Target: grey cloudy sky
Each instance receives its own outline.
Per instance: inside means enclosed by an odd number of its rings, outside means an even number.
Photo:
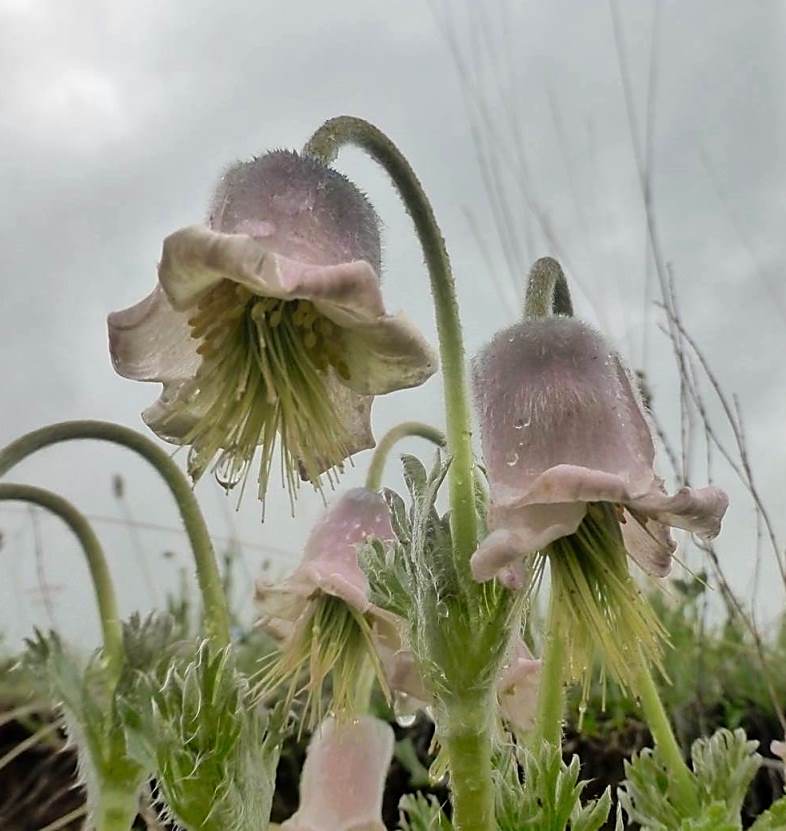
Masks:
[[[591,0],[446,2],[353,0],[108,2],[95,0],[0,0],[0,175],[2,416],[0,442],[51,421],[92,416],[142,428],[138,413],[156,396],[156,388],[115,377],[106,350],[105,315],[139,300],[152,287],[162,238],[174,229],[203,219],[212,187],[226,164],[275,147],[299,147],[324,119],[342,113],[358,114],[382,126],[406,152],[434,202],[454,261],[468,346],[473,351],[509,320],[517,295],[511,274],[545,253],[560,255],[576,287],[577,312],[605,329],[633,365],[647,368],[661,417],[678,436],[677,375],[658,309],[645,302],[645,227],[608,2]],[[656,18],[651,2],[619,3],[638,124],[646,123],[652,33],[658,31],[651,160],[654,200],[664,251],[673,267],[683,318],[711,361],[725,389],[741,398],[753,464],[779,533],[784,529],[784,412],[786,156],[784,152],[784,6],[781,0],[664,2]],[[113,473],[124,473],[129,507],[137,521],[177,527],[177,516],[165,490],[142,463],[114,449],[92,443],[53,449],[26,463],[12,477],[58,490],[92,515],[123,517],[110,485]],[[322,504],[305,490],[293,521],[284,493],[271,496],[268,521],[261,527],[259,506],[247,499],[238,513],[212,480],[197,487],[213,532],[242,538],[249,576],[269,557],[274,572],[287,570]],[[385,222],[385,291],[389,307],[402,308],[431,335],[435,331],[421,256],[405,215],[382,174],[356,152],[346,151],[337,165],[368,192]],[[176,533],[128,530],[102,521],[98,526],[121,591],[122,611],[150,609],[188,564],[186,542]],[[37,587],[34,526],[24,508],[0,506],[0,624],[12,641],[48,620]],[[95,615],[80,552],[53,519],[37,522],[56,623],[70,636],[95,635]],[[733,496],[720,553],[741,592],[749,588],[756,542],[753,506],[720,462],[713,475]],[[441,423],[439,378],[420,389],[377,400],[374,417],[377,434],[404,417]],[[502,243],[498,235],[471,126],[479,130],[512,230]],[[783,593],[766,549],[760,597],[767,614],[781,609]],[[462,83],[448,33],[456,35],[466,74]],[[345,482],[359,482],[367,460],[362,454]],[[248,597],[250,581],[241,568],[239,592]],[[153,580],[138,563],[140,544]],[[694,476],[707,476],[698,457]]]

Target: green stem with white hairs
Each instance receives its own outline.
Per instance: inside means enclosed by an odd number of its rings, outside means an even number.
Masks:
[[[536,721],[532,736],[532,746],[537,749],[544,741],[558,747],[561,743],[564,701],[565,665],[565,644],[564,637],[560,631],[559,621],[560,609],[553,589],[549,604],[549,610],[543,656],[543,662],[538,693]]]
[[[139,808],[139,794],[105,789],[101,794],[93,819],[94,826],[97,831],[129,831],[133,824]]]
[[[75,534],[85,554],[97,602],[102,632],[104,657],[113,682],[118,679],[124,659],[122,634],[115,592],[103,549],[89,521],[69,502],[53,492],[40,488],[22,484],[0,483],[0,501],[22,501],[35,504],[59,516]]]
[[[446,422],[447,449],[451,460],[448,478],[453,561],[460,584],[466,587],[467,601],[476,608],[484,594],[473,595],[470,559],[477,547],[478,530],[469,395],[463,340],[454,280],[446,246],[429,200],[410,164],[389,138],[376,127],[361,119],[343,116],[328,121],[320,127],[306,144],[303,152],[329,165],[335,160],[340,149],[347,144],[359,147],[384,168],[392,180],[415,226],[429,274],[439,340]],[[449,761],[453,808],[453,826],[459,831],[495,831],[494,792],[491,771],[492,726],[490,722],[493,701],[490,680],[484,689],[469,690],[463,687],[456,689],[450,701],[445,701],[447,730],[441,738]],[[381,449],[369,477],[371,485],[379,484],[387,448]],[[436,621],[437,640],[446,633],[446,624]],[[443,672],[456,680],[456,667],[442,666]]]
[[[15,465],[42,448],[62,442],[83,439],[107,441],[131,449],[153,465],[167,484],[178,506],[195,559],[198,580],[204,606],[204,623],[207,634],[221,647],[230,643],[230,620],[227,603],[210,536],[193,491],[185,475],[169,455],[153,442],[135,431],[109,422],[84,420],[57,423],[26,434],[12,442],[0,451],[0,476],[4,475]]]
[[[636,670],[636,691],[648,726],[655,742],[658,752],[670,775],[674,791],[682,806],[692,810],[698,809],[698,798],[695,780],[684,759],[659,695],[647,660],[639,652]]]
[[[533,265],[529,273],[525,294],[524,315],[525,319],[536,319],[549,317],[553,314],[558,315],[573,316],[573,310],[571,297],[566,278],[560,265],[554,258],[544,257],[537,260]]]
[[[371,459],[366,478],[366,487],[370,490],[380,490],[384,469],[389,453],[397,442],[406,437],[417,437],[425,439],[440,447],[446,447],[446,437],[442,431],[427,424],[415,421],[407,421],[399,424],[390,429],[380,440],[377,444]]]
[[[465,358],[458,304],[449,256],[431,204],[410,164],[390,139],[380,130],[363,119],[341,115],[324,123],[305,145],[303,152],[328,164],[333,163],[343,145],[353,145],[362,149],[388,173],[414,223],[423,251],[430,279],[438,333],[446,415],[447,446],[452,459],[449,478],[452,535],[459,570],[469,575],[469,560],[477,546],[478,525],[474,496],[474,458],[471,439],[471,419]]]
[[[552,583],[543,660],[543,666],[538,697],[536,725],[533,734],[533,743],[536,747],[545,741],[558,746],[561,740],[564,699],[565,667],[565,645],[564,636],[560,631],[560,616],[559,603]],[[563,270],[555,259],[548,257],[537,259],[530,270],[525,292],[524,317],[531,320],[548,318],[554,314],[572,316],[573,310],[570,292]]]

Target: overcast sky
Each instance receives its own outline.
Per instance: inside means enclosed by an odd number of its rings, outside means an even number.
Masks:
[[[2,292],[0,298],[2,397],[1,443],[50,421],[100,417],[143,429],[138,413],[157,396],[157,387],[117,378],[107,357],[105,316],[138,300],[153,287],[162,237],[182,226],[203,220],[214,183],[226,164],[277,147],[299,148],[323,119],[346,112],[381,125],[407,154],[432,198],[453,258],[468,348],[475,352],[499,327],[509,324],[519,290],[513,281],[532,259],[549,253],[562,257],[574,287],[577,313],[603,328],[633,366],[647,369],[661,418],[678,441],[678,385],[652,278],[646,304],[645,223],[608,2],[486,0],[472,13],[464,2],[353,0],[106,2],[95,0],[0,0],[0,215]],[[784,350],[786,346],[786,157],[784,139],[784,4],[778,0],[737,3],[663,1],[657,16],[651,2],[620,3],[622,31],[639,133],[650,118],[652,190],[664,251],[672,266],[685,324],[703,348],[725,389],[741,400],[752,463],[779,534],[786,532]],[[42,517],[35,523],[21,506],[0,505],[0,624],[12,642],[52,615],[67,636],[95,638],[95,612],[80,552],[54,519]],[[21,466],[11,478],[52,487],[95,516],[119,519],[125,516],[111,489],[113,473],[124,474],[128,508],[136,520],[177,528],[178,518],[165,490],[143,463],[116,449],[89,443],[52,449]],[[239,591],[245,599],[264,558],[276,574],[291,569],[308,528],[321,511],[320,499],[304,491],[292,521],[284,493],[271,496],[268,522],[260,526],[260,507],[248,498],[239,511],[208,478],[197,489],[213,532],[246,541]],[[389,308],[403,308],[433,338],[432,312],[420,252],[406,216],[383,175],[356,152],[345,151],[336,165],[370,195],[384,222],[384,288]],[[151,608],[189,563],[186,542],[176,533],[128,530],[99,522],[120,592],[123,614]],[[712,475],[733,497],[719,551],[740,592],[749,590],[757,540],[752,506],[728,469],[718,462]],[[421,388],[378,399],[373,410],[376,433],[412,416],[441,425],[439,378]],[[763,547],[761,615],[779,611],[784,600],[771,554]],[[42,604],[34,555],[38,535],[51,607]],[[360,454],[345,484],[359,483],[369,455]],[[496,182],[497,200],[489,201],[483,175]],[[496,233],[495,212],[510,224],[503,238]],[[652,40],[657,44],[654,83],[649,83]],[[698,450],[693,479],[707,476]],[[466,74],[459,73],[451,31]]]

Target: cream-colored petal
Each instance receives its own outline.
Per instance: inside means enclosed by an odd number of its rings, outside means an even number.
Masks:
[[[662,578],[670,574],[672,563],[672,555],[676,549],[676,544],[667,526],[628,508],[624,513],[624,521],[621,525],[623,539],[627,552],[644,571],[652,576]]]
[[[350,373],[346,385],[361,394],[380,394],[421,384],[437,370],[436,352],[404,315],[388,315],[384,305],[378,275],[368,263],[361,261],[321,265],[302,262],[274,253],[261,240],[242,234],[226,234],[201,226],[188,226],[165,239],[159,274],[160,282],[175,308],[188,309],[223,278],[244,285],[254,294],[288,300],[302,299],[313,302],[319,312],[341,328],[346,360]]]
[[[301,777],[300,790],[300,804],[297,812],[281,826],[290,831],[357,831],[362,828],[371,831],[386,831],[381,816],[385,780],[393,753],[394,735],[389,725],[368,715],[352,721],[338,722],[331,717],[322,723],[311,739]]]
[[[245,285],[251,292],[264,296],[283,297],[285,293],[275,287],[277,268],[274,255],[258,240],[245,234],[230,234],[220,233],[201,225],[192,225],[174,232],[164,240],[162,254],[158,269],[160,284],[175,309],[183,310],[192,307],[207,291],[226,279]]]
[[[343,426],[343,430],[347,443],[346,448],[348,457],[364,450],[373,448],[376,444],[371,425],[371,413],[374,397],[357,393],[345,386],[331,368],[326,376],[327,392],[333,405],[338,422]]]
[[[193,377],[200,363],[200,357],[196,351],[199,343],[190,337],[187,315],[174,309],[159,285],[148,296],[134,306],[110,314],[108,318],[109,348],[114,369],[123,377],[144,381],[177,382]]]
[[[349,378],[345,381],[346,385],[359,392],[366,393],[383,394],[420,385],[435,373],[438,367],[438,358],[432,347],[415,326],[402,313],[393,316],[383,315],[372,321],[345,328],[344,337],[346,361],[349,371]]]
[[[164,384],[160,397],[150,406],[143,411],[142,418],[145,424],[163,440],[175,444],[183,444],[201,415],[200,411],[189,399],[191,387],[190,382]]]

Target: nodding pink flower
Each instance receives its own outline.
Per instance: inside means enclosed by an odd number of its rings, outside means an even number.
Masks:
[[[110,351],[116,371],[127,378],[163,383],[162,397],[142,414],[145,421],[165,441],[189,446],[189,471],[196,481],[212,464],[220,481],[229,488],[244,480],[257,448],[262,448],[257,490],[264,498],[277,436],[291,496],[297,490],[299,475],[320,487],[320,474],[340,464],[354,452],[374,446],[370,425],[372,396],[420,384],[436,370],[436,358],[430,346],[402,314],[389,315],[382,300],[379,224],[374,208],[349,180],[313,158],[279,150],[229,169],[219,184],[207,226],[193,224],[165,238],[155,290],[137,305],[109,316]]]
[[[330,675],[332,710],[343,718],[353,717],[367,706],[358,679],[368,659],[381,684],[386,687],[384,672],[375,648],[378,627],[392,629],[390,614],[370,603],[368,581],[358,562],[358,548],[371,537],[387,541],[394,539],[389,510],[382,496],[373,490],[361,487],[347,491],[326,510],[309,535],[301,562],[292,574],[276,584],[258,582],[256,595],[261,611],[260,626],[281,642],[279,651],[263,672],[257,689],[264,695],[281,685],[288,686],[290,699],[297,695],[304,668],[309,672],[307,708],[310,724],[321,721],[324,683]]]
[[[680,489],[675,495],[668,495],[653,469],[654,449],[651,432],[636,388],[617,354],[593,328],[573,318],[528,319],[498,333],[474,361],[473,374],[476,403],[479,413],[484,458],[490,485],[489,536],[481,543],[471,562],[473,574],[478,581],[509,575],[511,565],[532,552],[543,551],[552,541],[576,533],[591,503],[612,503],[615,507],[628,553],[649,573],[660,577],[668,574],[676,546],[669,531],[671,526],[685,529],[710,539],[717,534],[728,503],[725,493],[714,487]]]
[[[289,831],[386,831],[382,818],[382,805],[385,781],[393,753],[394,735],[389,725],[368,715],[352,721],[338,722],[333,718],[326,719],[313,735],[309,745],[300,783],[300,804],[296,813],[280,826]]]
[[[302,561],[292,574],[277,584],[257,583],[257,597],[263,609],[262,625],[277,633],[287,634],[301,616],[311,598],[318,594],[324,594],[339,598],[362,615],[372,608],[368,598],[368,580],[358,564],[358,546],[372,536],[386,541],[394,539],[388,507],[379,493],[360,486],[348,491],[327,509],[313,528],[306,542]]]

